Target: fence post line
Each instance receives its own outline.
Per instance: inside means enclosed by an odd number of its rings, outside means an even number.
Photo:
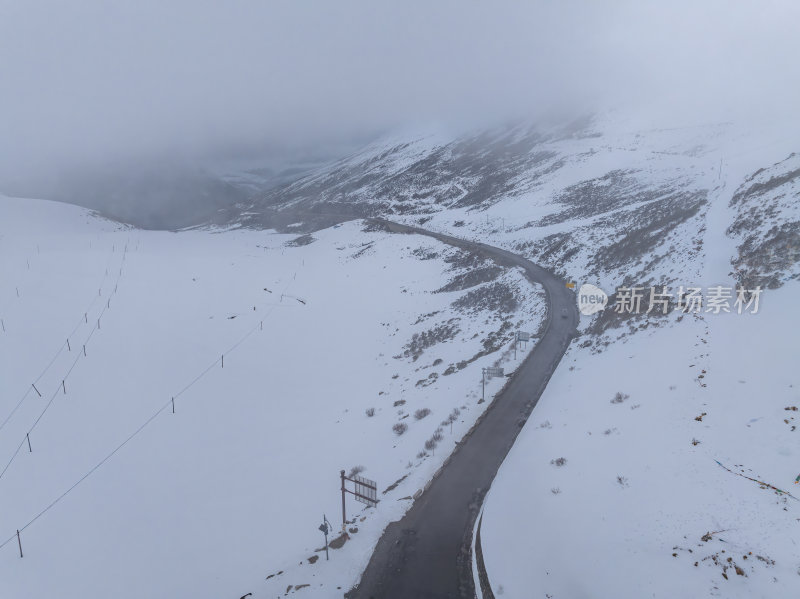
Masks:
[[[171,398],[172,404],[172,413],[175,414],[175,408],[174,397]]]
[[[66,394],[65,385],[65,380],[62,380],[62,387],[64,394]]]
[[[39,391],[36,387],[35,384],[32,383],[32,386],[40,398],[41,397],[42,397],[41,393]]]
[[[83,346],[83,353],[86,358],[86,352],[85,343]]]
[[[68,351],[71,351],[71,348],[68,337],[67,340]]]
[[[24,557],[23,556],[23,553],[21,543],[20,531],[18,529],[17,531],[17,536],[20,554],[20,558]]]
[[[26,433],[26,437],[29,448],[29,453],[32,453],[32,449],[30,440],[29,435],[29,433]]]

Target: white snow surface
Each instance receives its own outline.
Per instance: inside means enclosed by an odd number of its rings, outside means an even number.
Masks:
[[[759,313],[647,318],[604,332],[600,346],[582,347],[583,337],[573,343],[500,470],[485,503],[481,536],[486,569],[495,597],[589,598],[692,597],[800,597],[800,486],[793,484],[800,471],[800,379],[797,368],[800,287],[796,266],[778,274],[782,287],[763,291]],[[754,135],[737,137],[725,128],[708,131],[697,152],[686,151],[697,131],[661,131],[640,137],[652,150],[625,159],[623,143],[609,152],[610,164],[625,164],[666,152],[666,139],[675,138],[674,156],[657,158],[664,172],[648,171],[653,182],[676,175],[707,191],[707,202],[696,215],[625,264],[590,269],[594,251],[627,235],[626,227],[587,226],[583,218],[568,219],[554,226],[570,235],[570,245],[584,248],[565,262],[552,262],[570,280],[598,284],[610,293],[620,284],[667,284],[674,294],[678,286],[737,285],[732,264],[742,237],[725,233],[750,206],[759,206],[767,215],[758,230],[744,229],[755,240],[784,223],[800,222],[800,207],[794,180],[739,207],[729,205],[734,192],[790,171],[796,162],[782,141]],[[533,210],[510,201],[491,209],[482,225],[474,225],[470,235],[513,248],[527,239],[535,239],[554,229],[514,229]],[[549,215],[560,186],[553,184],[527,200]],[[781,259],[799,251],[791,240],[774,254]],[[593,318],[583,316],[580,331],[590,333]],[[430,225],[447,230],[446,218],[437,216]],[[643,208],[638,205],[614,212],[617,217]],[[618,392],[628,397],[620,403],[610,402]],[[768,171],[744,184],[762,166]],[[777,488],[764,487],[739,473]]]
[[[460,252],[425,237],[363,232],[357,222],[314,233],[315,242],[296,248],[285,244],[296,236],[237,229],[172,233],[134,230],[100,218],[84,210],[51,202],[0,197],[0,308],[5,329],[0,335],[0,508],[0,597],[18,599],[47,597],[198,598],[282,596],[290,584],[299,596],[339,597],[356,582],[387,522],[400,517],[412,502],[408,498],[425,484],[504,382],[495,378],[487,383],[487,403],[480,403],[481,367],[498,364],[512,372],[526,354],[509,352],[510,327],[500,337],[500,347],[446,376],[443,370],[482,351],[482,341],[506,320],[524,330],[536,331],[545,309],[540,293],[516,271],[507,271],[496,280],[516,291],[520,306],[505,316],[482,308],[468,314],[450,305],[469,291],[435,292],[459,272],[444,261]],[[350,540],[325,563],[320,525],[325,513],[337,536],[342,521],[338,471],[359,465],[378,483],[378,508],[367,508],[347,496]],[[404,354],[414,334],[453,324],[452,337],[423,349],[417,360]],[[441,426],[444,438],[434,452],[418,457],[426,440]],[[461,411],[452,427],[439,425],[456,407]],[[409,426],[400,437],[391,429],[399,421]],[[415,411],[430,408],[431,414],[417,421]],[[20,559],[16,530],[20,529],[24,558]],[[404,476],[394,491],[383,490]]]
[[[797,372],[798,284],[793,282],[765,296],[759,314],[724,314],[690,318],[618,342],[596,355],[573,344],[500,470],[483,513],[482,542],[487,569],[496,597],[791,597],[800,596],[800,548],[796,543],[800,524],[800,492],[793,482],[800,471],[798,412],[785,408],[800,407],[800,377]],[[735,471],[793,494],[793,498],[724,470],[716,461]],[[622,403],[611,403],[617,391],[629,396]],[[560,467],[550,462],[562,457],[567,461]],[[700,539],[713,532],[711,540]]]
[[[448,261],[456,252],[426,238],[363,232],[356,222],[317,232],[311,245],[288,247],[295,236],[240,229],[162,233],[129,230],[71,207],[3,198],[0,202],[0,313],[7,330],[0,334],[0,423],[26,392],[22,406],[0,431],[0,459],[22,449],[0,482],[0,560],[0,595],[86,597],[111,592],[120,597],[275,597],[290,594],[338,598],[357,580],[385,524],[399,517],[480,413],[480,368],[498,363],[510,371],[518,364],[505,346],[445,377],[445,369],[479,353],[484,339],[504,322],[535,332],[542,319],[542,296],[513,270],[497,280],[512,287],[523,304],[512,314],[457,311],[451,302],[467,292],[431,293],[459,273]],[[597,119],[579,135],[546,137],[531,150],[549,157],[526,166],[485,203],[461,206],[457,198],[481,187],[463,164],[482,164],[482,156],[438,136],[386,140],[291,185],[285,196],[289,205],[314,202],[319,191],[363,205],[373,201],[408,210],[392,218],[514,250],[578,283],[593,283],[611,293],[618,285],[733,286],[740,273],[765,269],[782,287],[764,291],[759,313],[631,319],[597,331],[600,316],[582,318],[581,330],[501,468],[485,503],[481,536],[488,575],[496,597],[800,597],[799,502],[736,473],[797,494],[799,421],[800,382],[797,378],[798,272],[774,230],[800,221],[795,181],[730,204],[733,195],[795,169],[795,135],[714,124],[696,127],[627,129],[613,115]],[[339,527],[338,470],[358,465],[383,488],[409,474],[374,510],[348,500],[348,518],[357,517],[358,532],[325,563],[319,526],[323,513]],[[165,411],[100,468],[21,533],[25,558],[19,559],[14,534],[161,408]],[[432,456],[416,458],[424,443],[456,406],[461,415]],[[37,378],[68,335],[78,348],[91,333],[86,352],[60,389],[77,351],[62,352],[42,377]],[[451,332],[415,359],[406,353],[414,334]],[[19,444],[51,396],[55,400],[31,435],[33,453]],[[174,417],[169,400],[209,366],[208,373],[177,399]],[[391,427],[407,414],[408,432],[397,437]],[[427,159],[445,169],[428,184]],[[428,407],[433,414],[417,422],[413,411]],[[127,245],[118,293],[111,295]],[[785,249],[798,252],[793,236],[786,234]],[[91,331],[104,306],[100,330]],[[44,398],[29,391],[35,381]]]

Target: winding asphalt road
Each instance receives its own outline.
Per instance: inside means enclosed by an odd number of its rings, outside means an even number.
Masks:
[[[499,468],[565,352],[576,330],[579,319],[574,293],[556,276],[522,257],[502,249],[376,218],[369,220],[394,232],[426,235],[448,244],[480,254],[504,266],[517,266],[523,268],[528,279],[543,286],[549,301],[545,332],[532,351],[467,436],[462,440],[439,473],[400,521],[392,523],[385,530],[358,585],[345,595],[350,599],[458,599],[475,597],[471,556],[472,532],[483,499]]]

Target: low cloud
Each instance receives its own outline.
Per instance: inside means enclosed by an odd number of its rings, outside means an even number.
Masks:
[[[658,118],[677,120],[777,119],[790,114],[800,99],[795,62],[800,50],[796,29],[800,8],[795,2],[576,2],[330,2],[190,1],[115,3],[88,0],[73,3],[32,1],[0,4],[0,179],[50,177],[55,173],[104,162],[179,156],[186,161],[314,151],[402,127],[474,127],[513,117],[619,109],[646,121]]]

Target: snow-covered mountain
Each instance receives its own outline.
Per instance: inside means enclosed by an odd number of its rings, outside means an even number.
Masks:
[[[380,215],[406,219],[469,236],[487,236],[567,275],[595,279],[604,283],[697,281],[710,226],[724,225],[728,239],[737,241],[739,255],[723,277],[736,270],[737,280],[771,283],[772,287],[797,274],[797,221],[793,201],[796,197],[797,157],[789,156],[794,138],[786,132],[772,136],[728,123],[667,129],[639,129],[608,116],[582,120],[565,127],[545,128],[519,124],[455,138],[437,135],[391,138],[374,143],[348,157],[318,169],[298,180],[271,190],[249,204],[240,204],[220,218],[249,227],[273,227],[285,231],[309,232],[356,216]],[[722,223],[709,223],[711,205],[731,203]],[[788,247],[790,251],[778,258],[779,265],[767,255]],[[763,232],[768,237],[758,242],[754,239]]]
[[[759,285],[769,288],[778,288],[788,279],[800,279],[800,222],[797,218],[797,211],[800,194],[800,155],[793,153],[786,158],[776,163],[757,170],[746,178],[730,199],[730,205],[735,211],[735,218],[726,233],[737,241],[737,253],[733,261],[738,280],[745,282],[750,286]]]
[[[159,597],[281,596],[340,597],[357,579],[386,523],[400,517],[503,384],[491,379],[481,402],[481,368],[500,365],[512,373],[531,347],[512,350],[514,330],[536,333],[544,321],[544,297],[519,274],[427,238],[390,233],[353,218],[379,215],[507,248],[581,283],[593,283],[610,294],[608,309],[582,319],[580,331],[492,487],[483,512],[483,554],[495,596],[790,596],[800,591],[800,557],[790,537],[799,517],[794,499],[736,475],[743,474],[786,490],[798,470],[794,408],[800,405],[793,362],[800,269],[800,167],[791,134],[773,135],[732,124],[644,130],[607,115],[562,126],[515,125],[466,135],[411,135],[390,137],[217,213],[213,225],[176,233],[136,230],[77,208],[51,202],[0,198],[0,472],[0,596]],[[674,309],[680,287],[763,287],[759,313],[649,313],[646,295],[639,315],[614,311],[617,287],[667,288]],[[347,532],[326,563],[318,528],[324,512],[337,528],[339,469],[361,469],[380,486],[377,508],[349,504]],[[253,179],[228,181],[261,190],[256,170]],[[18,528],[26,557],[17,557]]]
[[[678,128],[638,129],[606,116],[555,130],[518,126],[452,139],[434,135],[382,142],[263,196],[235,220],[245,226],[271,226],[304,233],[356,215],[381,215],[514,250],[578,283],[592,283],[607,291],[614,307],[619,287],[643,287],[642,312],[629,315],[610,308],[582,320],[581,332],[500,473],[487,501],[483,522],[483,553],[494,596],[527,597],[617,596],[788,596],[800,593],[800,554],[791,539],[799,516],[796,498],[788,494],[798,470],[794,413],[800,401],[793,363],[793,333],[800,325],[794,306],[800,296],[800,173],[794,137],[788,129],[775,134],[730,123]],[[696,312],[675,310],[682,293],[698,287],[706,300],[712,288],[731,289],[724,312],[705,304]],[[669,314],[648,313],[650,286],[669,294]],[[736,294],[742,288],[747,301],[761,287],[759,313],[737,313]]]

